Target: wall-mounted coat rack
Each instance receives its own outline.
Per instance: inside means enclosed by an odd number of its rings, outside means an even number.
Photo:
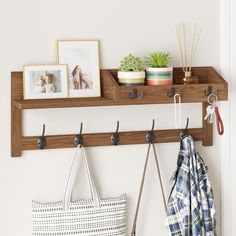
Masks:
[[[60,108],[99,106],[127,105],[160,104],[164,104],[173,103],[173,96],[177,93],[181,94],[182,102],[187,103],[202,102],[202,127],[188,130],[189,134],[197,141],[202,141],[204,146],[209,146],[213,145],[212,128],[212,124],[207,123],[204,119],[206,108],[208,104],[207,99],[209,94],[214,93],[218,95],[219,100],[228,100],[228,86],[226,81],[219,75],[213,67],[196,67],[192,69],[192,73],[199,77],[199,84],[175,84],[178,78],[183,76],[183,72],[182,68],[174,68],[174,84],[170,86],[119,86],[117,81],[116,70],[101,70],[101,80],[102,96],[93,98],[72,98],[60,99],[38,100],[23,100],[23,72],[12,72],[11,77],[11,153],[12,157],[20,157],[23,150],[35,150],[40,147],[36,144],[40,137],[34,136],[22,137],[22,111],[25,109],[37,109]],[[76,134],[70,134],[66,135],[51,135],[43,136],[41,140],[43,144],[43,148],[70,148],[75,146],[74,141]],[[109,133],[99,133],[83,134],[83,138],[84,146],[104,146],[113,145],[110,138],[115,132]],[[141,144],[146,143],[146,137],[147,131],[130,131],[125,132],[119,132],[119,145],[132,144]],[[179,141],[179,136],[180,130],[174,129],[172,130],[157,130],[153,131],[155,136],[155,142],[159,143],[170,142],[175,142]]]

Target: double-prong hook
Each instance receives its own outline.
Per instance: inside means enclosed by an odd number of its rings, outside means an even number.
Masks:
[[[152,123],[152,127],[150,131],[149,130],[146,136],[146,139],[148,143],[154,143],[155,139],[154,131],[155,123],[155,119],[153,119]]]
[[[131,99],[141,99],[144,97],[144,93],[142,90],[139,95],[138,93],[138,90],[136,88],[134,89],[131,91],[130,90],[129,97]]]
[[[170,98],[174,97],[176,93],[176,89],[173,87],[167,92],[167,96]]]
[[[83,124],[81,121],[80,128],[80,133],[75,136],[74,141],[75,146],[79,146],[78,145],[82,146],[84,142],[82,134],[83,128]]]
[[[186,125],[185,130],[187,130],[189,125],[189,117],[187,117]]]
[[[37,143],[37,147],[40,149],[44,149],[46,145],[45,132],[45,127],[46,129],[45,124],[43,124],[43,128],[42,135],[38,138]]]
[[[119,121],[117,121],[117,125],[115,133],[113,133],[111,137],[111,141],[112,145],[118,145],[118,144],[120,140],[119,133],[118,134],[119,128]]]
[[[188,131],[189,121],[189,117],[187,117],[187,119],[185,129],[184,128],[181,132],[181,136],[185,136],[188,135]]]
[[[181,97],[182,97],[182,90],[177,93],[176,88],[174,87],[171,88],[171,89],[167,91],[167,96],[170,98],[176,97],[174,96],[177,94]]]
[[[212,95],[213,90],[212,86],[208,86],[207,90],[204,90],[204,94],[207,98],[211,93]]]

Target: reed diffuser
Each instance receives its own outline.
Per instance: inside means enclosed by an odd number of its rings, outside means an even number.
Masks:
[[[181,58],[184,75],[183,79],[182,77],[177,79],[177,83],[186,84],[197,84],[198,82],[198,77],[193,75],[192,72],[192,67],[194,60],[196,56],[196,52],[198,47],[201,31],[197,26],[197,24],[194,25],[194,27],[192,39],[191,52],[189,57],[187,54],[187,47],[186,32],[186,28],[184,23],[178,23],[176,26],[176,30],[178,42]]]

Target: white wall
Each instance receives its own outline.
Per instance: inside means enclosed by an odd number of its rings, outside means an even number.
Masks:
[[[201,26],[203,31],[200,45],[195,65],[206,65],[219,66],[219,1],[211,0],[207,1],[201,0],[160,1],[154,0],[139,1],[131,0],[110,1],[106,0],[94,1],[89,0],[85,1],[71,0],[64,1],[46,0],[36,1],[30,0],[6,1],[0,0],[0,27],[1,31],[0,48],[0,103],[1,111],[0,128],[1,132],[0,155],[0,235],[9,236],[18,235],[31,236],[31,200],[50,201],[56,201],[62,199],[66,178],[73,155],[73,149],[25,152],[22,159],[10,159],[10,71],[21,70],[23,64],[56,63],[56,53],[55,40],[62,38],[97,38],[101,40],[101,55],[103,68],[116,68],[121,58],[128,53],[132,53],[142,56],[156,49],[169,50],[174,57],[175,65],[179,65],[179,57],[174,26],[177,21],[198,22]],[[44,121],[47,126],[47,134],[74,133],[79,129],[79,122],[84,121],[84,132],[94,132],[111,131],[115,129],[116,120],[120,120],[122,130],[150,129],[152,117],[158,119],[158,129],[174,128],[173,113],[173,105],[154,105],[152,106],[134,106],[66,109],[47,110],[25,111],[24,116],[24,135],[37,135],[41,133],[41,126]],[[90,162],[103,197],[115,196],[126,191],[129,195],[128,208],[128,224],[130,230],[145,156],[146,145],[91,148],[88,151],[91,157]],[[155,232],[161,235],[167,235],[164,223],[165,216],[159,188],[153,166],[150,164],[150,170],[146,184],[140,217],[138,231],[140,235],[147,235]],[[215,192],[219,219],[220,215],[220,152],[219,139],[215,138],[215,147],[203,148],[199,142],[198,147],[210,169],[210,175]],[[167,194],[170,188],[169,180],[176,166],[176,160],[179,144],[175,143],[158,145],[158,152]],[[192,127],[199,127],[201,123],[201,107],[198,103],[194,105],[183,105],[183,117],[190,116]],[[85,177],[82,170],[75,189],[74,199],[87,197]],[[218,230],[221,222],[218,221]]]
[[[231,4],[230,12],[231,20],[229,27],[230,27],[230,35],[231,37],[229,38],[231,45],[230,43],[231,54],[230,63],[231,61],[230,68],[231,75],[230,86],[231,95],[230,106],[230,114],[227,116],[230,117],[231,123],[231,136],[229,140],[231,141],[231,149],[230,151],[231,157],[230,161],[231,165],[231,176],[230,180],[231,180],[230,184],[231,184],[230,188],[231,192],[231,200],[230,198],[231,207],[230,211],[228,213],[231,217],[231,223],[230,228],[231,232],[235,232],[236,228],[235,222],[235,218],[234,216],[236,208],[235,200],[236,196],[236,174],[235,170],[236,162],[235,157],[236,151],[234,145],[235,147],[236,133],[236,127],[235,122],[236,116],[236,112],[235,108],[236,104],[236,95],[235,91],[236,87],[236,79],[235,81],[236,73],[236,48],[235,44],[236,36],[236,17],[234,13],[236,9],[236,5],[234,1],[230,0],[232,1],[227,1],[228,4]]]
[[[221,210],[221,235],[224,236],[233,235],[233,232],[235,232],[234,216],[235,208],[234,200],[235,196],[235,173],[234,169],[235,163],[234,164],[235,148],[234,150],[235,130],[234,124],[235,116],[235,109],[234,109],[236,100],[235,93],[235,83],[234,79],[235,69],[235,52],[233,51],[236,32],[235,29],[235,21],[233,13],[235,10],[236,5],[234,4],[232,0],[221,0],[220,2],[221,8],[221,45],[220,49],[221,53],[221,63],[220,61],[221,68],[221,72],[223,76],[228,82],[229,94],[228,102],[223,102],[220,107],[221,111],[222,118],[224,122],[225,134],[221,140]]]

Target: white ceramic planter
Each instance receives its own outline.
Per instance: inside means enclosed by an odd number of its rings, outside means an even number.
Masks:
[[[132,71],[128,72],[118,71],[118,81],[121,86],[133,86],[144,85],[145,81],[145,75],[146,77],[145,71],[140,71],[136,72]]]
[[[173,68],[171,67],[166,67],[164,68],[146,68],[146,73],[147,75],[146,80],[146,84],[149,85],[172,85],[173,83]]]

